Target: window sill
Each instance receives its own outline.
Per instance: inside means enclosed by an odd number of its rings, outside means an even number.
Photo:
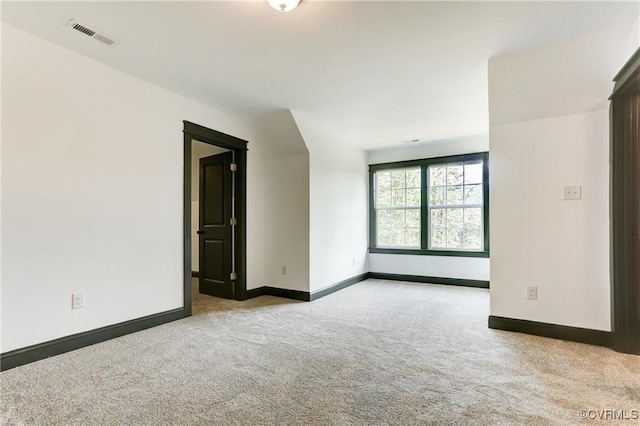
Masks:
[[[479,252],[462,251],[444,250],[433,250],[411,249],[374,248],[369,248],[369,253],[404,255],[416,255],[439,256],[465,257],[474,258],[489,258],[491,254],[487,251]]]

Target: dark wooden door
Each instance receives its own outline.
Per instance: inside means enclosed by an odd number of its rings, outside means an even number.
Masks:
[[[200,159],[199,242],[199,289],[200,293],[228,299],[234,299],[234,282],[232,278],[233,266],[233,244],[232,205],[233,175],[231,168],[233,161],[233,152],[224,153]]]

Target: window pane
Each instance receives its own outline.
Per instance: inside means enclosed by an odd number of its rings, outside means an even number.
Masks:
[[[464,165],[464,184],[482,183],[482,162],[477,163],[468,163]]]
[[[430,205],[443,205],[445,204],[446,196],[445,198],[446,192],[445,193],[446,187],[431,187],[433,188],[429,188],[430,198]]]
[[[447,185],[458,185],[463,183],[463,165],[458,165],[456,166],[447,166]]]
[[[376,183],[376,188],[377,190],[386,189],[390,189],[391,185],[391,176],[390,172],[382,171],[375,173]]]
[[[463,230],[459,228],[447,228],[447,243],[446,248],[461,248],[463,243]]]
[[[406,235],[406,246],[409,247],[414,247],[419,248],[420,246],[420,229],[418,228],[407,228]]]
[[[482,233],[480,229],[468,229],[464,231],[464,236],[463,247],[466,249],[474,249],[478,250],[481,249],[483,244],[481,238]]]
[[[446,205],[459,205],[463,204],[463,186],[447,186],[447,192]]]
[[[446,210],[444,209],[435,209],[431,210],[431,219],[430,224],[431,228],[446,228]]]
[[[406,172],[406,187],[409,188],[420,188],[421,186],[421,169],[419,168],[415,168],[413,169],[407,169]]]
[[[464,185],[464,204],[482,204],[482,184],[474,184],[472,185]]]
[[[392,246],[401,247],[405,245],[405,233],[404,228],[399,228],[395,229],[391,229],[391,242],[390,246]]]
[[[446,229],[441,229],[435,228],[437,229],[432,229],[431,236],[431,245],[430,243],[431,248],[446,248]]]
[[[380,208],[389,207],[391,206],[391,194],[392,196],[391,190],[380,190],[380,189],[375,193],[376,199],[376,208]]]
[[[465,208],[464,211],[464,226],[466,229],[475,228],[482,228],[482,213],[481,208]]]
[[[446,179],[445,181],[446,173],[446,166],[439,167],[435,166],[431,166],[429,169],[429,186],[442,186],[446,185]]]
[[[464,209],[459,208],[457,209],[447,209],[447,228],[456,228],[463,229],[463,215]]]
[[[409,206],[414,206],[419,207],[421,204],[421,190],[418,188],[414,189],[407,189],[406,192],[406,205]]]
[[[391,184],[392,188],[396,189],[405,188],[405,172],[404,168],[399,170],[393,170],[391,173]]]
[[[392,226],[392,211],[386,210],[381,210],[377,212],[377,227],[378,229],[385,228],[391,228]]]
[[[378,228],[377,231],[377,242],[378,246],[392,246],[392,230],[389,228]]]
[[[392,206],[395,207],[404,207],[406,204],[405,199],[405,190],[403,189],[394,189],[392,192]]]
[[[377,211],[377,247],[403,247],[420,248],[420,211],[417,207],[416,209],[383,210]]]
[[[405,232],[404,228],[396,229],[387,228],[383,228],[378,230],[377,240],[378,246],[383,247],[400,247],[404,246],[405,236]]]
[[[405,211],[403,210],[393,210],[391,211],[392,217],[391,226],[395,229],[404,228],[405,226]]]
[[[410,210],[406,210],[406,226],[409,228],[420,228],[420,210],[416,209],[412,209]]]

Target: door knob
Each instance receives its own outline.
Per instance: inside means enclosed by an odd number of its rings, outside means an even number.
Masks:
[[[197,232],[198,235],[203,234],[206,232],[199,230]]]

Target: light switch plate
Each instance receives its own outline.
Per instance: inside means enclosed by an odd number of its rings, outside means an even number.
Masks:
[[[582,187],[580,186],[564,186],[563,191],[563,200],[581,200],[582,196]]]

